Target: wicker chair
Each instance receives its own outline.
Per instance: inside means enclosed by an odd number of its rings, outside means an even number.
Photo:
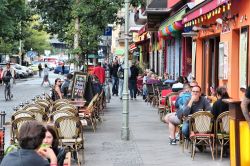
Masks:
[[[21,117],[23,118],[18,118],[12,121],[11,124],[11,144],[13,144],[17,142],[17,139],[19,135],[19,130],[22,124],[26,123],[28,121],[35,120],[35,118],[31,117]]]
[[[28,111],[32,109],[37,109],[42,111],[45,112],[45,108],[44,108],[38,104],[32,103],[33,104],[29,104],[23,107],[22,109]]]
[[[79,116],[82,122],[84,121],[82,120],[86,120],[88,126],[88,122],[90,122],[92,126],[94,133],[96,129],[96,123],[97,125],[96,121],[97,117],[96,116],[96,108],[95,110],[97,101],[99,95],[97,93],[92,99],[87,108],[81,109],[79,111]]]
[[[48,101],[44,99],[38,99],[40,100],[36,100],[35,103],[39,105],[44,108],[45,108],[46,113],[47,112],[50,112],[51,103]]]
[[[196,145],[209,145],[210,147],[212,158],[214,161],[214,140],[215,136],[212,132],[213,126],[213,116],[210,112],[204,111],[200,111],[193,114],[192,115],[190,119],[190,137],[192,145],[192,159],[194,159]]]
[[[227,111],[222,113],[217,117],[216,122],[216,127],[215,125],[216,129],[215,130],[217,142],[220,144],[221,148],[221,152],[220,159],[222,160],[223,151],[223,147],[226,145],[229,145],[229,111]],[[216,158],[217,156],[218,150],[218,146],[216,143]]]
[[[51,110],[55,111],[59,106],[66,104],[70,104],[68,100],[64,99],[60,99],[56,100],[53,104],[53,109]]]
[[[36,120],[40,122],[44,122],[48,121],[48,116],[46,112],[38,109],[36,108],[32,108],[28,110],[30,112],[34,114]]]
[[[68,109],[76,110],[77,112],[77,108],[73,105],[71,104],[67,104],[65,103],[61,105],[56,108],[56,110],[59,110],[67,108]]]
[[[146,84],[147,90],[147,94],[146,99],[147,103],[150,103],[151,104],[154,97],[154,89],[153,84]]]
[[[61,146],[65,146],[70,148],[70,151],[72,151],[76,152],[76,156],[78,164],[79,165],[81,165],[81,163],[79,159],[79,149],[82,147],[84,147],[84,141],[83,134],[82,125],[79,119],[79,118],[71,116],[64,116],[59,118],[55,121],[55,125],[57,129],[60,143]]]
[[[61,109],[56,111],[55,110],[52,114],[51,112],[50,119],[51,120],[49,121],[54,122],[59,118],[63,116],[73,116],[78,117],[78,113],[76,112],[74,111],[76,110],[68,109]]]
[[[14,112],[11,117],[11,121],[12,121],[18,118],[27,117],[31,117],[35,118],[35,116],[32,112],[25,110],[19,110],[15,112]]]

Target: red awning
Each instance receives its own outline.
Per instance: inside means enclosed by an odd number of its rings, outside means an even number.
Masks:
[[[186,14],[183,18],[183,22],[182,23],[184,24],[196,18],[209,12],[213,10],[219,6],[228,2],[230,0],[211,0],[211,1],[207,3],[207,1],[204,1],[204,2],[200,4],[192,10]]]

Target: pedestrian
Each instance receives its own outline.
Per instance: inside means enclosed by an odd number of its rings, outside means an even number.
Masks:
[[[41,63],[39,63],[38,67],[39,75],[40,79],[41,78],[42,70],[43,70],[42,67]]]
[[[131,100],[136,99],[137,89],[137,78],[139,73],[139,69],[136,67],[135,62],[133,62],[131,68],[130,66],[131,75],[129,79],[129,87]]]
[[[65,67],[63,62],[62,67],[62,75],[66,74],[65,73]]]
[[[119,79],[119,86],[118,91],[120,100],[122,100],[123,91],[124,77],[124,70],[125,66],[124,61],[122,61],[120,67],[118,69],[117,75]],[[131,75],[130,68],[128,71],[128,75],[130,78]]]
[[[49,84],[50,85],[51,85],[49,79],[49,70],[47,66],[47,64],[45,64],[43,71],[44,75],[43,80],[41,86],[43,86],[44,82],[48,82]]]
[[[105,81],[105,70],[101,65],[101,63],[98,63],[97,66],[95,66],[93,70],[93,74],[98,78],[101,85],[103,85]]]
[[[110,69],[110,73],[112,80],[112,93],[114,97],[114,95],[118,96],[118,91],[119,79],[117,75],[118,70],[119,66],[118,62],[115,60],[112,65]]]

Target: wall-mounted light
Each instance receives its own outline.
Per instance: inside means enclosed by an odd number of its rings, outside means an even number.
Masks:
[[[246,14],[242,16],[241,15],[240,22],[241,24],[242,22],[247,20],[247,18]]]

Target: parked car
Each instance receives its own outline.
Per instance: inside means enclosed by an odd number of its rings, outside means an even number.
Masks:
[[[20,69],[26,74],[27,72],[28,76],[33,76],[33,71],[30,69],[28,67],[17,64],[15,64],[15,68],[19,68]]]
[[[54,69],[54,73],[57,74],[61,74],[62,72],[62,66],[58,66]],[[70,66],[65,65],[65,67],[64,74],[68,74],[70,70]]]

